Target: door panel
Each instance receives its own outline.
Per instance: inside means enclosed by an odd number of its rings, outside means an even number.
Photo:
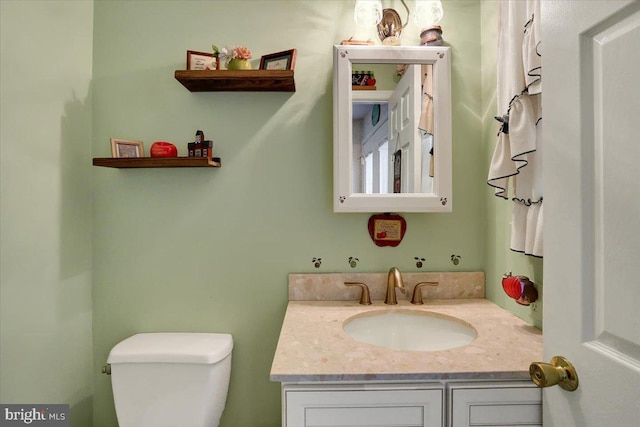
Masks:
[[[634,162],[640,157],[640,85],[637,77],[640,66],[640,2],[622,1],[542,1],[543,121],[545,210],[544,321],[544,353],[547,360],[556,355],[563,355],[576,367],[580,386],[572,393],[555,387],[544,390],[544,427],[568,427],[633,426],[640,420],[640,407],[637,403],[640,380],[640,288],[636,283],[635,259],[640,252],[640,185]]]
[[[409,390],[392,389],[378,390],[340,390],[349,387],[334,385],[315,390],[295,391],[285,388],[285,426],[291,427],[443,427],[443,389]]]
[[[415,89],[421,87],[420,75],[421,65],[410,65],[406,70],[389,99],[389,107],[391,122],[389,137],[389,153],[390,159],[399,148],[402,152],[401,181],[401,193],[421,192],[421,139],[418,127],[420,108],[419,92]]]
[[[593,140],[586,144],[588,150],[592,151],[593,198],[587,208],[593,212],[594,267],[593,282],[589,284],[588,298],[594,301],[592,306],[594,323],[584,331],[593,347],[604,352],[619,352],[632,359],[636,365],[640,367],[640,317],[631,322],[628,314],[633,312],[640,301],[640,286],[630,286],[636,275],[632,268],[640,243],[640,233],[631,232],[638,221],[638,211],[633,209],[633,199],[640,195],[635,163],[640,155],[639,134],[635,116],[630,119],[629,113],[640,112],[640,101],[636,73],[631,71],[639,67],[638,54],[628,54],[640,48],[640,11],[635,10],[628,15],[618,15],[607,20],[583,36],[582,52],[584,70],[593,70],[592,74],[585,71],[582,91],[593,96],[594,108],[584,110],[584,122],[593,124]]]
[[[476,385],[452,385],[450,395],[451,414],[450,427],[464,427],[481,426],[485,427],[496,426],[506,427],[511,426],[526,426],[533,427],[542,425],[541,395],[540,389],[534,387],[495,385],[490,386]]]

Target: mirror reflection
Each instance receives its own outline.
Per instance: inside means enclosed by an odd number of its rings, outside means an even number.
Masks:
[[[451,94],[449,48],[430,46],[397,46],[393,47],[363,46],[334,46],[334,212],[451,212],[452,202]]]
[[[432,82],[432,66],[428,64],[357,64],[358,68],[352,71],[352,117],[353,193],[378,194],[405,193],[433,193],[434,159],[433,98],[431,94]]]

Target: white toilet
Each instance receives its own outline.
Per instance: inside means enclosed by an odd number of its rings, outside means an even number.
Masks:
[[[117,344],[111,351],[107,361],[110,365],[115,405],[119,427],[217,427],[226,402],[231,368],[232,336],[228,334],[206,333],[140,333]]]

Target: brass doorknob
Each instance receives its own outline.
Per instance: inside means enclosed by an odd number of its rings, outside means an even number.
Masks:
[[[575,391],[578,387],[579,382],[576,370],[568,360],[562,356],[554,356],[550,363],[536,362],[531,363],[529,369],[529,373],[532,380],[538,387],[548,387],[558,385],[565,390],[570,391]]]

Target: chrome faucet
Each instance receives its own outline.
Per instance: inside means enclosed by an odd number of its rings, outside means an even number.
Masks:
[[[385,300],[385,304],[396,305],[397,301],[395,290],[396,287],[400,288],[404,292],[405,290],[403,281],[402,276],[400,272],[396,267],[392,267],[389,271],[388,276],[387,291]]]

